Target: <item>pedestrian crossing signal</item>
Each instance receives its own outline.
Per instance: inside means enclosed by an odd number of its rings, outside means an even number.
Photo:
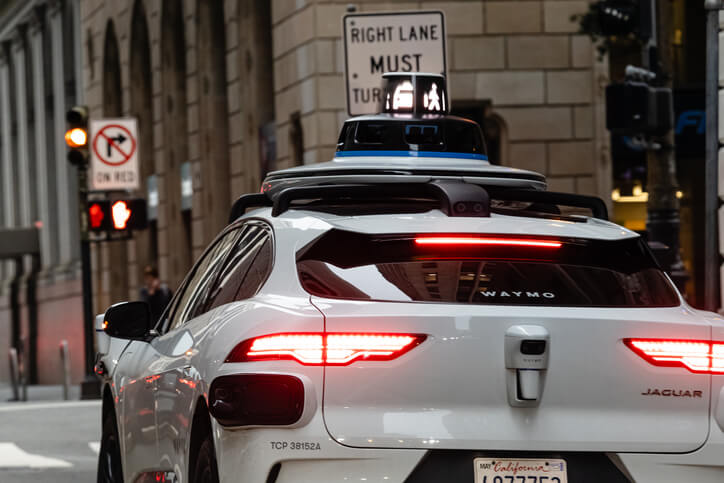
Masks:
[[[89,230],[93,232],[127,232],[133,230],[139,230],[147,227],[147,207],[145,199],[139,198],[109,201],[111,200],[95,200],[89,201],[87,210]]]
[[[102,201],[98,201],[90,203],[88,209],[88,221],[90,230],[95,231],[104,231],[110,228],[109,219],[107,215],[109,205],[107,200]]]
[[[111,206],[111,211],[113,222],[113,228],[117,230],[121,230],[126,229],[129,220],[133,213],[128,207],[128,202],[121,200],[114,202]]]

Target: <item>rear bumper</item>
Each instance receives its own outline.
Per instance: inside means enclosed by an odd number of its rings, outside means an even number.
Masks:
[[[475,457],[498,455],[510,458],[528,458],[532,457],[561,458],[567,462],[569,483],[627,483],[632,481],[638,483],[679,483],[683,482],[720,483],[724,480],[724,461],[715,461],[698,454],[682,455],[671,459],[671,455],[651,454],[554,453],[508,453],[456,451],[388,450],[356,449],[340,447],[339,451],[328,448],[315,454],[294,454],[238,448],[237,457],[233,460],[227,458],[220,468],[221,482],[262,481],[277,483],[335,483],[347,481],[364,481],[370,483],[405,483],[474,482],[473,461]],[[238,454],[245,455],[239,459]]]
[[[716,409],[710,421],[708,440],[699,449],[693,452],[684,454],[660,454],[652,453],[646,454],[624,453],[617,455],[626,470],[637,483],[677,483],[682,482],[715,483],[724,482],[724,413],[719,412],[724,398],[724,389],[721,389],[718,397],[713,404]],[[665,420],[660,424],[668,424]]]
[[[403,482],[426,454],[426,450],[363,449],[346,447],[332,439],[327,433],[321,420],[321,414],[317,413],[308,425],[293,429],[276,429],[272,428],[232,430],[223,429],[213,421],[219,474],[221,483],[254,481],[273,483],[337,483],[347,481],[360,481],[386,483]]]
[[[347,481],[390,483],[474,482],[473,460],[478,457],[523,458],[559,458],[567,461],[568,483],[623,483],[633,481],[637,483],[679,483],[683,482],[712,483],[724,483],[724,435],[715,425],[706,444],[694,452],[685,454],[572,452],[542,452],[390,449],[368,449],[347,447],[337,442],[328,435],[321,421],[321,416],[318,412],[308,426],[292,429],[264,429],[226,430],[215,424],[216,446],[221,482],[264,481],[271,483],[335,483]]]
[[[683,455],[657,454],[618,454],[621,462],[636,483],[677,483],[686,482],[709,483],[719,483],[724,482],[724,447],[706,446],[695,452]]]

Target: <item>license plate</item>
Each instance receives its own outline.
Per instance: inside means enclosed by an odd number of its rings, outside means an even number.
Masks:
[[[561,459],[507,459],[485,458],[475,458],[474,462],[475,474],[475,483],[567,483],[567,474],[565,461]]]

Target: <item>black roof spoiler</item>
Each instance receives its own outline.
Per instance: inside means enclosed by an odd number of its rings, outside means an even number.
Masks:
[[[297,200],[306,200],[351,201],[358,202],[417,198],[429,198],[437,200],[440,204],[440,209],[450,216],[465,217],[489,217],[491,210],[490,199],[511,202],[524,202],[542,206],[552,206],[561,205],[589,209],[595,218],[608,220],[607,205],[599,198],[591,196],[524,189],[487,188],[462,181],[446,181],[419,183],[386,183],[306,186],[286,188],[270,196],[265,193],[248,194],[240,197],[232,207],[229,219],[230,224],[251,208],[272,207],[272,216],[276,217],[295,207],[291,204]],[[518,213],[524,216],[536,216],[537,209],[529,209]],[[556,214],[557,208],[547,212]],[[540,211],[545,213],[546,209]]]
[[[523,189],[490,189],[489,191],[492,199],[503,201],[518,202],[527,202],[548,205],[559,205],[589,209],[593,217],[599,219],[608,220],[608,214],[607,207],[603,200],[597,197],[577,194]]]

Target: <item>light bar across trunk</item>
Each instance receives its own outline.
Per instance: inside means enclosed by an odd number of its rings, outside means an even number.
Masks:
[[[504,246],[530,247],[551,248],[559,248],[563,245],[560,241],[544,239],[529,239],[478,237],[462,236],[421,236],[414,239],[417,245],[481,245]]]

